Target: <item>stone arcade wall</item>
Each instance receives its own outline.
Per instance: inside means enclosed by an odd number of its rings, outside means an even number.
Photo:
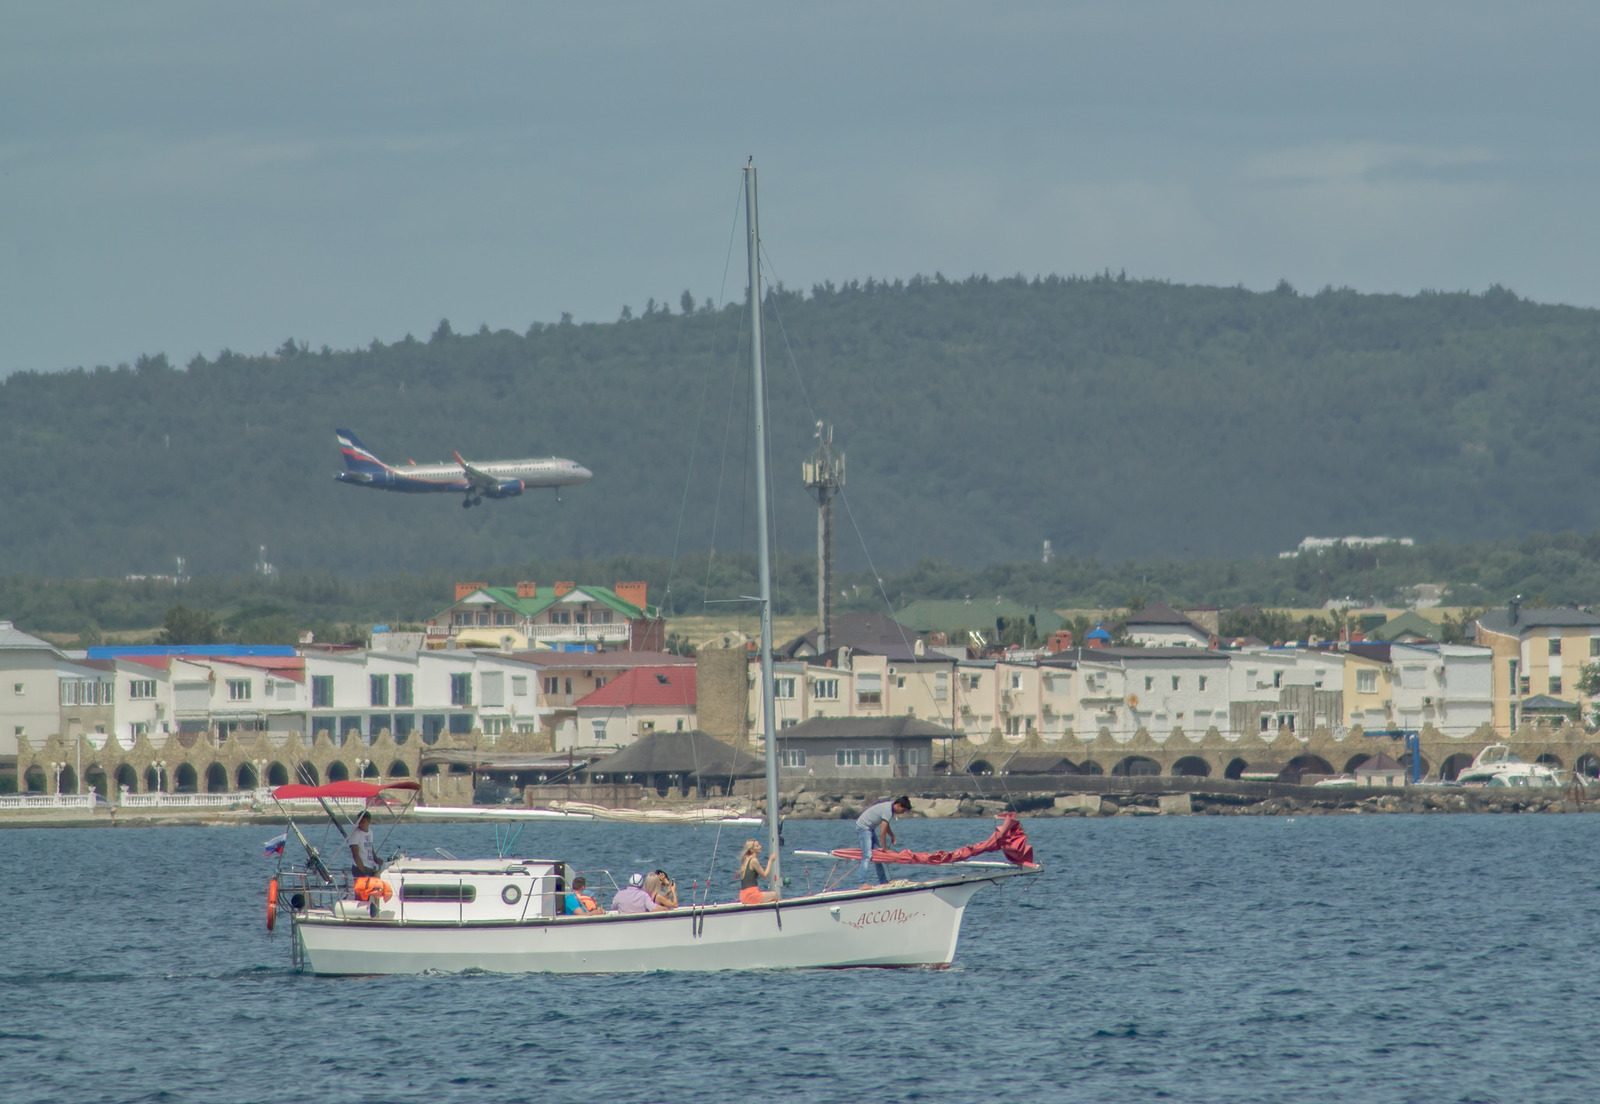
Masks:
[[[1106,728],[1087,741],[1070,732],[1051,742],[1033,734],[1026,741],[993,736],[981,744],[966,740],[934,741],[934,761],[948,756],[954,770],[964,772],[1000,771],[1012,753],[1061,755],[1087,773],[1114,774],[1147,773],[1233,779],[1249,767],[1273,763],[1291,765],[1311,776],[1347,772],[1362,760],[1381,751],[1398,760],[1404,758],[1404,742],[1383,737],[1367,738],[1358,726],[1338,738],[1324,726],[1302,738],[1285,730],[1266,740],[1253,733],[1231,741],[1213,727],[1197,739],[1177,729],[1160,742],[1143,728],[1128,742],[1117,741]],[[1556,726],[1523,726],[1506,742],[1487,724],[1466,738],[1450,738],[1430,726],[1420,732],[1426,778],[1438,779],[1447,763],[1459,770],[1488,744],[1509,742],[1512,752],[1529,762],[1543,760],[1567,771],[1586,758],[1591,771],[1600,761],[1600,732],[1591,732],[1576,724]]]
[[[471,774],[445,771],[421,776],[420,759],[425,750],[444,748],[533,752],[550,750],[549,734],[509,734],[487,739],[478,730],[463,736],[443,735],[431,746],[414,733],[400,743],[385,729],[369,744],[356,737],[337,745],[327,731],[319,731],[309,743],[299,734],[238,733],[220,741],[202,735],[189,747],[182,746],[175,737],[159,748],[141,735],[130,749],[111,739],[97,749],[84,737],[51,736],[37,743],[19,737],[17,772],[18,791],[36,788],[48,793],[78,793],[77,768],[82,764],[83,792],[95,789],[112,801],[125,784],[132,793],[193,791],[204,793],[232,793],[296,781],[320,783],[342,779],[394,780],[422,778],[422,799],[429,804],[471,804]]]

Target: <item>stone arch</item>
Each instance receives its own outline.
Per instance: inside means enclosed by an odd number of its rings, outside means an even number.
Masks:
[[[228,793],[228,773],[226,767],[217,762],[213,762],[205,770],[205,792],[210,793]]]
[[[988,761],[981,759],[974,759],[968,765],[966,769],[967,773],[974,775],[992,775],[994,770]]]
[[[132,766],[125,762],[116,768],[114,779],[119,791],[125,786],[130,793],[139,793],[138,774]]]
[[[259,777],[253,764],[246,762],[239,765],[235,777],[236,788],[240,791],[249,791],[259,788]]]
[[[161,786],[161,771],[153,765],[146,768],[145,773],[145,792],[156,792],[160,790]]]
[[[36,764],[24,772],[23,788],[24,792],[33,793],[44,793],[47,789],[47,781],[44,770]]]
[[[396,760],[390,764],[387,773],[388,777],[393,778],[408,778],[410,774],[407,764],[401,760]]]
[[[1208,777],[1211,767],[1202,756],[1186,756],[1176,761],[1173,766],[1171,772],[1175,776],[1200,777]]]
[[[362,779],[376,779],[380,778],[379,770],[375,762],[369,760],[363,765],[361,775]]]
[[[1103,766],[1093,759],[1086,759],[1079,766],[1079,773],[1085,775],[1103,776],[1105,772]]]
[[[1454,781],[1464,769],[1470,766],[1474,758],[1473,754],[1461,753],[1449,755],[1442,763],[1440,769],[1440,776],[1443,781]]]
[[[70,764],[63,767],[58,777],[58,792],[64,794],[75,794],[78,790],[78,774]]]
[[[109,799],[109,787],[107,774],[104,768],[98,763],[92,763],[85,770],[84,775],[85,783],[89,791],[96,793],[103,799]]]
[[[1375,753],[1370,751],[1357,754],[1349,758],[1344,765],[1343,772],[1347,774],[1353,773],[1355,769],[1368,760]]]
[[[1145,756],[1131,755],[1123,758],[1112,768],[1111,775],[1116,776],[1152,776],[1161,774],[1160,765],[1156,761]]]
[[[296,764],[295,771],[297,780],[307,785],[319,785],[321,781],[320,773],[313,763],[302,760]]]
[[[1232,780],[1239,780],[1249,765],[1248,761],[1240,757],[1236,757],[1227,764],[1224,773],[1224,778]]]
[[[289,783],[289,773],[287,769],[282,763],[274,761],[268,765],[267,774],[267,782],[269,786],[274,787],[285,785]]]
[[[339,782],[349,780],[350,776],[349,768],[341,761],[335,760],[328,764],[327,777],[329,782]]]
[[[198,793],[199,776],[195,768],[190,762],[181,762],[173,772],[174,791],[178,793]]]
[[[1585,754],[1578,758],[1575,765],[1576,772],[1584,777],[1592,778],[1600,777],[1600,758],[1593,754]]]
[[[1422,778],[1427,777],[1431,769],[1432,765],[1426,756],[1420,756],[1420,770],[1416,776]],[[1407,780],[1411,777],[1412,754],[1408,751],[1399,756],[1398,761],[1407,769]]]
[[[1536,763],[1548,766],[1558,770],[1564,768],[1564,763],[1560,757],[1552,753],[1547,752],[1538,756],[1535,761]]]
[[[1336,773],[1328,761],[1319,756],[1311,754],[1307,754],[1294,757],[1288,762],[1286,772],[1297,784],[1303,774],[1314,774],[1331,776]]]
[[[420,773],[421,777],[433,777],[439,774],[438,765],[430,763],[422,766]]]

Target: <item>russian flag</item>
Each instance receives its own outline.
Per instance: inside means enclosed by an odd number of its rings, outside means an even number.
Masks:
[[[264,856],[280,855],[284,853],[287,840],[287,831],[274,838],[265,842],[263,852]]]

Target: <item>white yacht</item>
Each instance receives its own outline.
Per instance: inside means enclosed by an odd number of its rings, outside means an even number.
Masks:
[[[267,925],[272,928],[281,907],[290,917],[296,963],[310,973],[330,975],[417,973],[425,970],[571,973],[863,966],[944,966],[954,955],[966,904],[979,887],[1039,870],[1019,821],[1008,813],[989,840],[945,854],[873,853],[877,862],[976,867],[964,873],[853,889],[838,888],[835,878],[822,893],[752,904],[708,903],[646,913],[578,915],[566,913],[567,867],[556,859],[393,858],[377,875],[352,881],[335,877],[291,818],[290,829],[305,847],[305,863],[285,869],[280,858],[286,838],[275,841],[281,864],[268,886]],[[776,733],[761,325],[761,289],[755,167],[745,168],[756,496],[761,628],[762,732]],[[384,790],[417,791],[414,780],[381,785],[346,780],[319,786],[290,785],[273,792],[277,800],[318,800],[341,831],[341,818],[327,801],[346,798],[382,805]],[[777,740],[766,740],[766,821],[772,885],[781,892]],[[837,852],[844,877],[853,871],[860,853]],[[1001,851],[1007,862],[969,862],[973,854]]]
[[[1470,765],[1459,773],[1455,781],[1464,786],[1501,787],[1556,787],[1564,784],[1560,771],[1543,763],[1528,763],[1511,753],[1508,744],[1492,744],[1481,750]]]

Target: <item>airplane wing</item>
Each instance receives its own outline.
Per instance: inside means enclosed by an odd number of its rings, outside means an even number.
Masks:
[[[486,490],[499,487],[502,481],[500,478],[493,476],[465,461],[458,451],[451,450],[455,459],[460,464],[467,476],[469,484],[474,488]]]

